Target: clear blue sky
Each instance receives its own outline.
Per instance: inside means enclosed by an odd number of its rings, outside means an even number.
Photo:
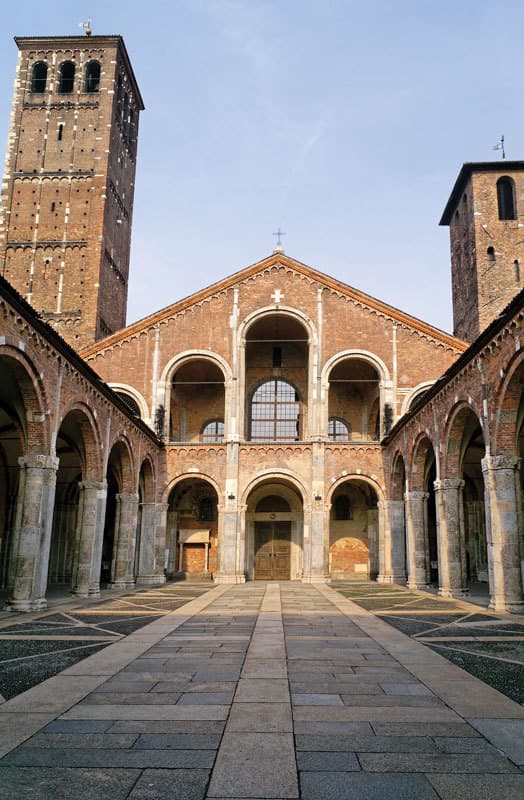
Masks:
[[[366,0],[158,0],[148,3],[91,0],[87,3],[28,0],[3,7],[0,83],[1,149],[5,145],[16,58],[13,35],[77,35],[79,21],[91,17],[94,34],[123,34],[147,107],[141,118],[133,232],[128,322],[142,317],[268,255],[275,245],[272,233],[279,226],[288,233],[283,243],[288,254],[444,329],[451,330],[448,229],[437,227],[440,215],[462,162],[499,158],[492,148],[504,132],[508,158],[523,158],[522,31],[524,27],[524,3],[511,0]]]

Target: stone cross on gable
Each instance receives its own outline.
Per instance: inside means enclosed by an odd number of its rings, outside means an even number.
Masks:
[[[271,296],[271,298],[274,302],[275,304],[279,304],[284,297],[284,294],[282,294],[280,289],[276,289]]]

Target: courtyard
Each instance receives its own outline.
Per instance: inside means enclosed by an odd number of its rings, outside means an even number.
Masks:
[[[424,592],[365,582],[328,585],[257,581],[238,585],[180,582],[131,594],[115,596],[98,603],[58,603],[42,615],[0,613],[0,798],[129,798],[133,800],[257,798],[337,798],[411,798],[415,800],[482,797],[509,800],[524,795],[524,656],[524,619],[516,615],[496,614],[467,602],[441,599]]]

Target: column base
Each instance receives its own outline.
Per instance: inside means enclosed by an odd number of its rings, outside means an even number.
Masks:
[[[401,573],[397,574],[387,575],[379,573],[376,578],[376,582],[380,584],[393,584],[406,585],[406,575]]]
[[[151,575],[146,575],[137,577],[136,582],[136,586],[158,586],[166,584],[166,577],[163,575],[157,575],[153,574]]]
[[[425,582],[421,582],[407,580],[406,586],[410,589],[422,591],[426,591],[428,588],[428,584]]]
[[[325,574],[323,575],[308,575],[302,577],[301,582],[305,584],[325,584],[329,582],[330,578],[329,574]]]
[[[488,609],[498,612],[517,613],[524,613],[524,600],[514,601],[499,601],[491,597],[488,607]]]
[[[119,591],[123,591],[127,590],[134,589],[136,585],[134,580],[120,581],[113,582],[110,586],[111,590]]]
[[[246,582],[246,576],[242,573],[238,573],[216,572],[213,579],[214,583],[219,584],[240,584]]]
[[[48,606],[46,598],[41,598],[36,600],[9,600],[6,607],[7,610],[13,612],[21,612],[26,613],[46,610]]]

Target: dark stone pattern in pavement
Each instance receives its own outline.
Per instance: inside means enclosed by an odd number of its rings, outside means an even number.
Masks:
[[[0,640],[0,695],[8,700],[125,636],[141,628],[150,622],[176,609],[212,588],[212,584],[172,583],[165,586],[141,591],[115,599],[81,604],[80,607],[62,612],[50,611],[24,621],[23,615],[19,615],[15,623],[8,624],[11,615],[7,612],[0,614]],[[11,639],[5,638],[13,635],[24,638]],[[91,641],[81,638],[89,637]]]
[[[492,613],[479,613],[470,605],[466,606],[463,602],[435,599],[422,594],[418,594],[400,586],[389,586],[363,582],[359,584],[333,583],[332,587],[358,605],[375,614],[388,624],[428,646],[455,664],[517,702],[524,703],[524,625],[518,618]],[[477,641],[467,641],[473,638]]]

